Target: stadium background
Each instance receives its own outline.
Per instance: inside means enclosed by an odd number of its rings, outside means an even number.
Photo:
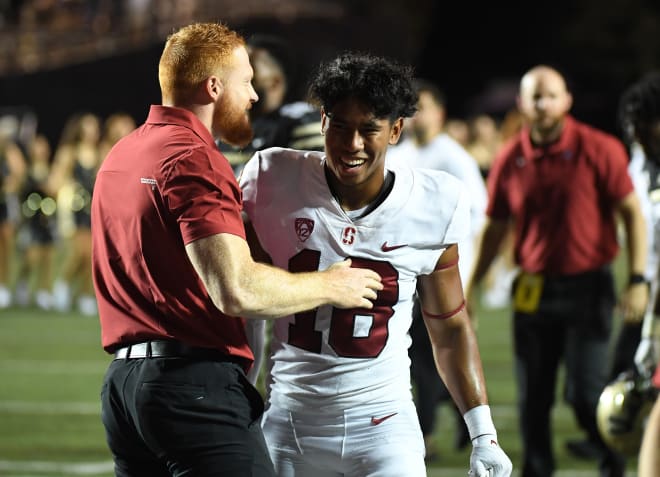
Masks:
[[[150,10],[139,36],[128,28],[136,28],[118,11],[104,34],[89,34],[89,24],[56,32],[55,38],[45,37],[39,29],[25,34],[41,41],[42,51],[38,58],[21,62],[15,40],[18,33],[8,18],[0,29],[0,41],[6,46],[0,50],[0,106],[28,107],[36,112],[41,130],[53,141],[57,141],[65,116],[83,108],[105,116],[119,109],[129,112],[139,124],[146,116],[149,103],[158,103],[157,62],[166,34],[186,20],[224,20],[247,36],[264,33],[279,35],[290,43],[290,57],[295,68],[290,100],[304,95],[304,77],[317,62],[345,49],[363,50],[391,56],[414,65],[418,74],[438,82],[448,93],[450,114],[458,117],[483,112],[501,117],[513,104],[518,79],[527,68],[543,61],[564,70],[575,92],[574,113],[580,118],[616,133],[615,118],[617,98],[626,85],[648,70],[660,66],[660,3],[649,0],[557,0],[541,7],[529,2],[488,2],[477,7],[470,2],[448,2],[437,0],[217,0],[170,2],[181,7],[180,17],[173,11],[165,18]],[[60,0],[60,4],[103,3]],[[22,2],[4,0],[0,5]]]
[[[660,67],[660,4],[647,0],[561,0],[541,6],[522,2],[493,2],[478,6],[470,2],[334,0],[198,0],[197,5],[194,20],[224,20],[247,36],[266,33],[284,37],[291,45],[290,57],[296,68],[290,100],[304,94],[304,78],[314,64],[346,48],[391,56],[415,65],[418,75],[437,81],[448,93],[450,115],[464,117],[484,111],[500,118],[513,104],[518,78],[531,65],[546,61],[566,72],[575,94],[574,115],[617,134],[615,119],[617,98],[626,85],[648,70]],[[109,358],[100,350],[98,322],[74,313],[65,315],[14,308],[0,311],[0,476],[110,476],[111,471],[98,410],[98,396],[101,379]],[[9,15],[0,26],[0,109],[32,111],[38,120],[38,129],[56,144],[66,117],[80,110],[90,110],[104,117],[119,110],[129,112],[139,124],[146,116],[149,103],[158,103],[157,62],[166,34],[184,21],[173,17],[162,24],[150,23],[137,41],[124,39],[125,29],[109,30],[105,36],[115,46],[89,44],[85,31],[60,31],[52,40],[40,30],[19,32]],[[495,417],[503,446],[517,464],[520,450],[511,359],[510,320],[508,309],[481,313],[480,343]],[[555,439],[560,476],[595,477],[594,463],[575,460],[562,448],[565,439],[580,437],[569,410],[563,405],[559,391],[555,420]],[[451,449],[452,429],[443,423],[437,431],[442,459],[429,470],[429,476],[464,477],[469,454]],[[24,34],[40,37],[42,48],[36,60],[22,62],[16,39]],[[24,2],[0,1],[0,9],[15,6]],[[104,3],[56,1],[66,9],[75,3]]]

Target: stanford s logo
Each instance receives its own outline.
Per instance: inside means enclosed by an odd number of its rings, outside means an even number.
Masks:
[[[356,229],[353,227],[345,227],[342,234],[342,243],[346,245],[352,245],[355,239]]]
[[[303,242],[307,240],[310,236],[314,228],[314,221],[310,219],[306,218],[295,218],[295,232],[299,239]]]

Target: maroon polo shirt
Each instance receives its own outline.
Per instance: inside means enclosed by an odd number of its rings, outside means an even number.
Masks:
[[[593,128],[570,117],[566,118],[560,139],[553,144],[537,147],[531,143],[529,129],[525,128],[502,149],[495,159],[488,177],[489,202],[486,214],[495,219],[515,219],[515,260],[524,271],[549,275],[569,275],[593,270],[611,262],[619,251],[616,234],[615,206],[634,189],[627,170],[628,158],[623,144],[613,136]]]
[[[208,347],[252,361],[253,357],[247,344],[243,319],[224,315],[215,307],[186,254],[184,245],[218,233],[228,233],[246,238],[241,216],[241,194],[230,165],[218,150],[210,133],[194,114],[181,108],[152,106],[146,123],[117,143],[102,164],[96,180],[92,204],[93,274],[98,301],[103,347],[109,353],[122,346],[151,339],[175,339],[194,346]]]

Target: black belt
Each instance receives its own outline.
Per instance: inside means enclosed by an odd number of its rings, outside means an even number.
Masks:
[[[204,360],[234,362],[242,365],[246,362],[241,358],[228,355],[218,350],[209,348],[195,347],[178,341],[166,340],[154,340],[130,345],[116,350],[114,354],[116,360],[121,359],[158,358],[190,358]]]

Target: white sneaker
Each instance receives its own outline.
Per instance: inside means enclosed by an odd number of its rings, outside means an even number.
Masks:
[[[78,309],[80,313],[86,316],[94,316],[98,314],[97,305],[95,297],[88,295],[81,295],[78,299]]]
[[[38,308],[45,310],[51,310],[53,303],[53,298],[49,291],[42,289],[36,291],[35,296],[35,302]]]
[[[16,285],[14,293],[14,299],[16,304],[20,306],[24,307],[29,305],[30,297],[30,292],[28,284],[26,280],[20,280]]]
[[[69,285],[65,282],[57,280],[53,285],[52,304],[53,308],[58,311],[63,312],[69,311],[71,307],[71,294]]]
[[[4,285],[0,285],[0,309],[8,308],[11,304],[11,293],[9,289]]]

